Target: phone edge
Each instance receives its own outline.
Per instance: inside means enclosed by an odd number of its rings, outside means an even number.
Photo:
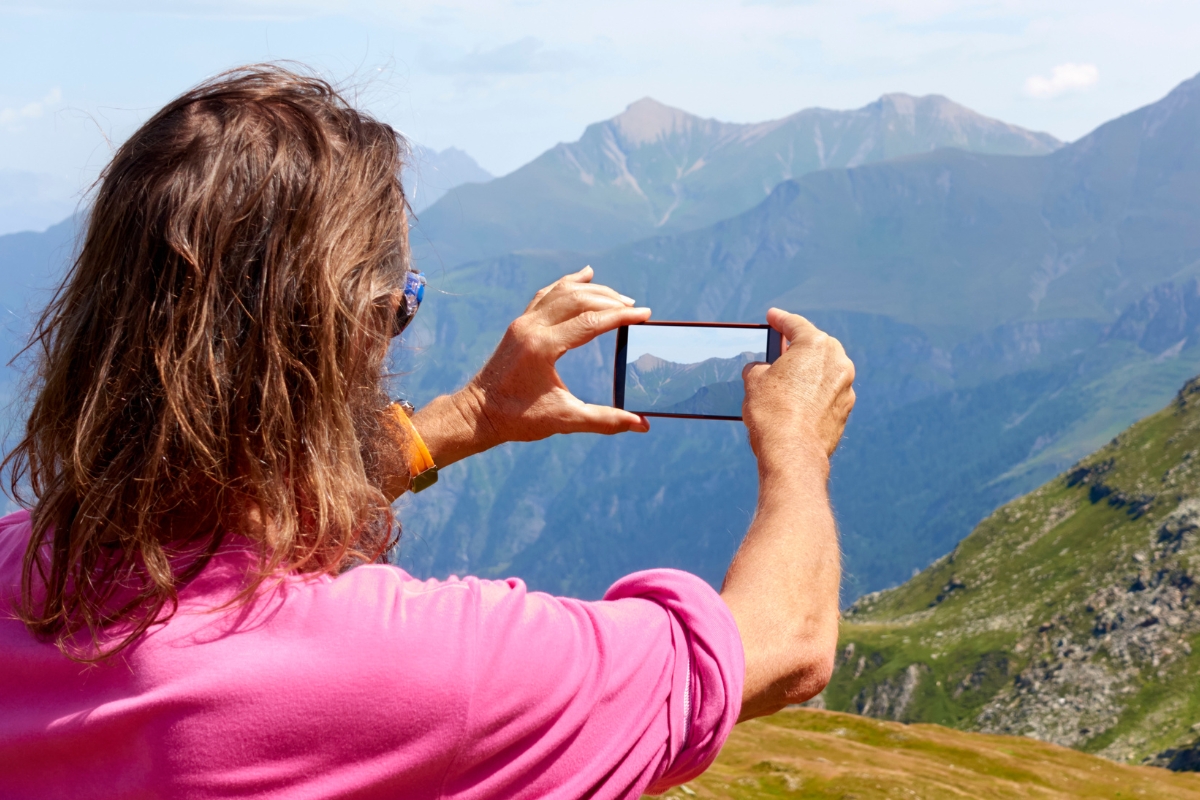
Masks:
[[[628,345],[628,326],[622,326],[618,328],[614,359],[613,407],[624,410],[626,361]]]
[[[772,328],[768,328],[766,355],[766,363],[772,364],[782,355],[783,347],[783,337],[782,333]]]

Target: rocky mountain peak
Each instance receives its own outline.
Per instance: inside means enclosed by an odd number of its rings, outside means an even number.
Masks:
[[[650,97],[645,97],[629,105],[625,111],[610,120],[610,124],[616,128],[624,142],[631,147],[638,147],[656,142],[673,134],[687,131],[697,123],[706,121],[682,110],[668,106]]]
[[[878,106],[885,110],[889,110],[904,116],[911,116],[916,114],[918,103],[925,99],[904,93],[888,93],[881,96],[877,102]]]
[[[672,363],[646,352],[632,363],[639,372],[650,372]]]

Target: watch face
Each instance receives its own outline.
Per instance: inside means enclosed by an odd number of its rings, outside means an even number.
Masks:
[[[438,470],[436,466],[433,466],[412,478],[410,492],[417,493],[436,483],[438,479]]]

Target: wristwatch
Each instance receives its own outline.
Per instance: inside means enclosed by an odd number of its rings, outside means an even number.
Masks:
[[[391,403],[389,407],[393,417],[407,433],[406,440],[408,444],[408,463],[411,477],[409,491],[415,493],[422,491],[438,481],[438,469],[430,453],[411,420],[415,410],[413,405],[405,399]]]

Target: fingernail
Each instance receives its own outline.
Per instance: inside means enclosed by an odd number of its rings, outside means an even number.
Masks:
[[[636,304],[634,299],[624,295],[619,295],[621,300],[626,304],[632,306]]]

